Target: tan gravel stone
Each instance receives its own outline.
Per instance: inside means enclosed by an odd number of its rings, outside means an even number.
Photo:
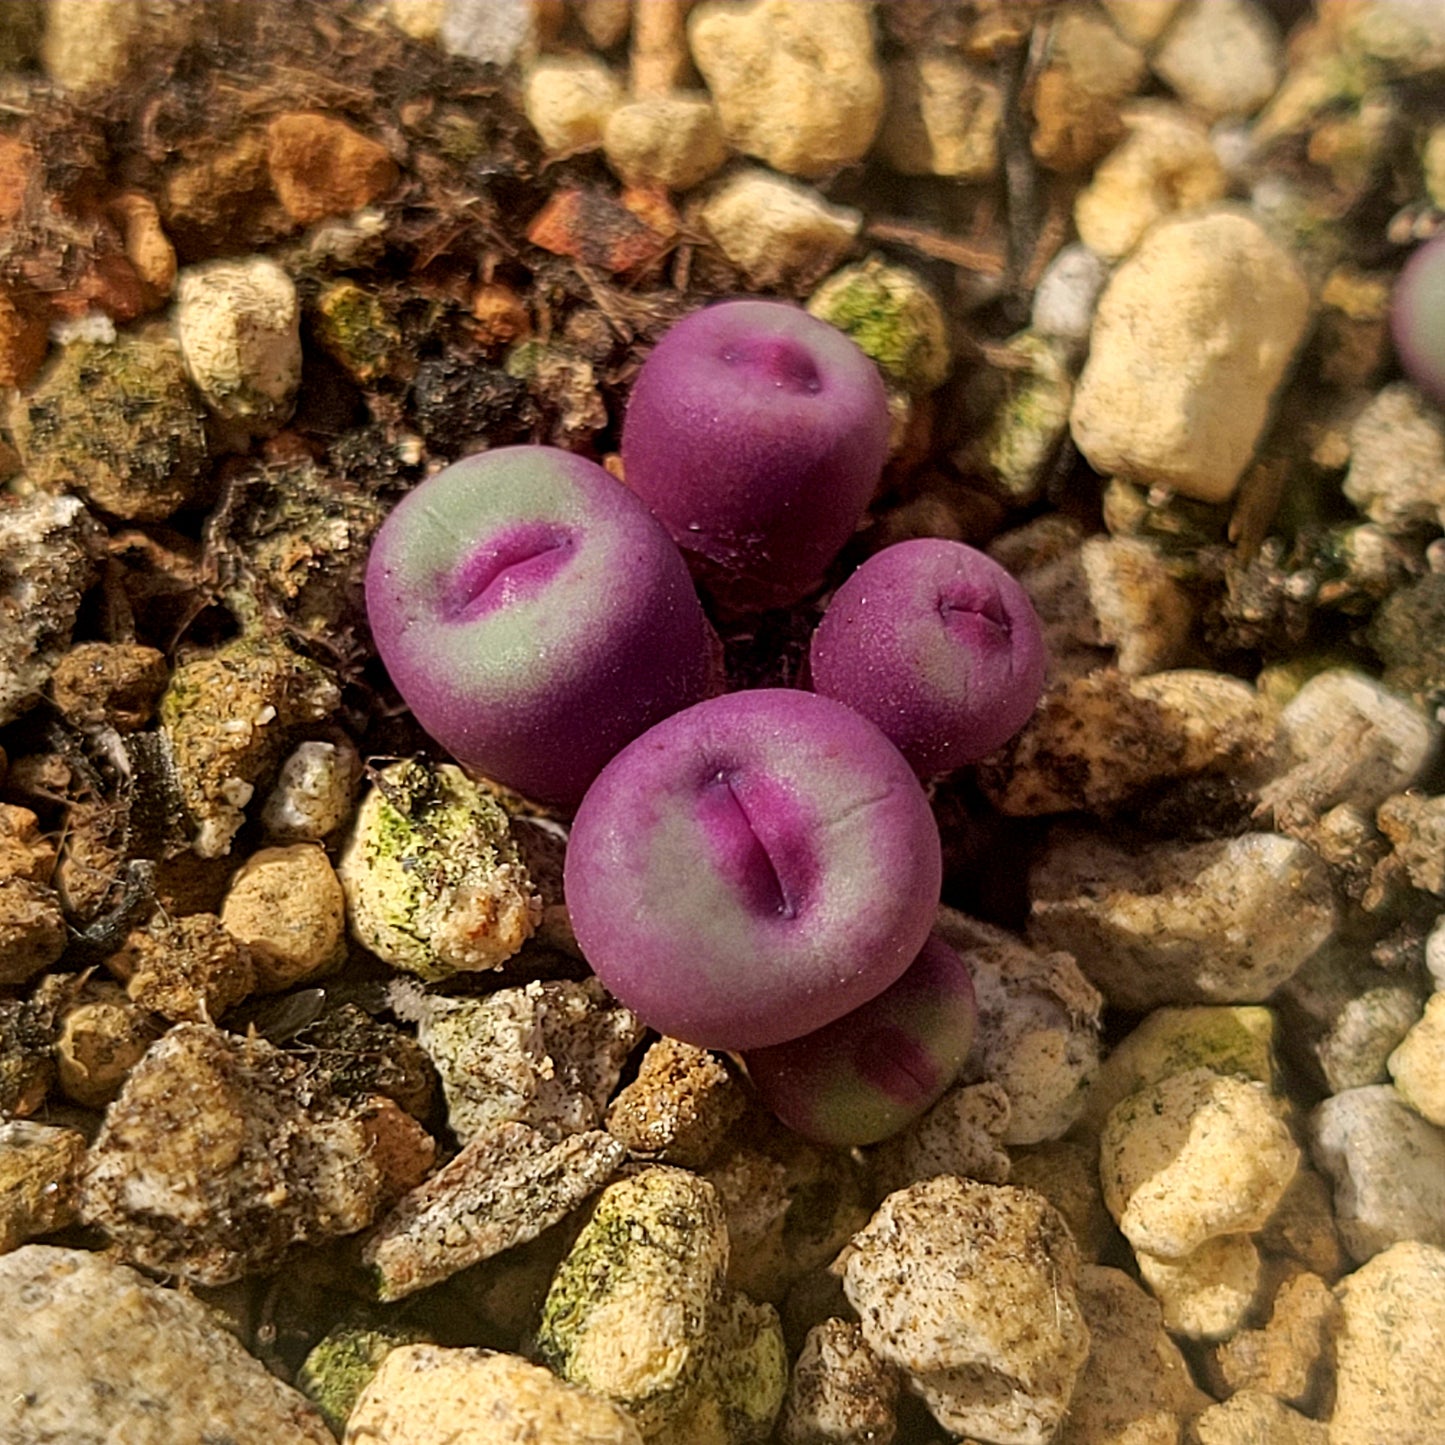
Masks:
[[[213,412],[257,435],[270,435],[291,415],[301,380],[300,306],[294,282],[278,264],[266,257],[254,256],[238,262],[222,261],[188,268],[180,274],[174,322],[189,376]]]
[[[310,112],[288,112],[273,119],[267,129],[267,163],[274,190],[289,215],[301,225],[310,225],[327,217],[348,215],[384,197],[396,183],[400,172],[384,146],[334,117]]]
[[[1032,911],[1026,936],[1036,948],[1068,948],[1089,980],[1115,1005],[1139,1012],[1164,1005],[1258,1002],[1268,997],[1331,937],[1337,925],[1329,873],[1314,853],[1295,840],[1263,832],[1199,844],[1161,843],[1143,852],[1119,846],[1103,834],[1056,825],[1034,866],[1031,885]]]
[[[1251,1236],[1240,1234],[1217,1235],[1186,1256],[1166,1259],[1136,1249],[1136,1261],[1142,1279],[1160,1303],[1166,1328],[1176,1335],[1195,1340],[1213,1341],[1229,1339],[1238,1331],[1252,1312],[1261,1287],[1262,1261]]]
[[[944,1175],[890,1195],[852,1245],[843,1262],[845,1292],[860,1316],[864,1338],[877,1356],[903,1370],[944,1429],[1015,1445],[1047,1445],[1060,1423],[1089,1348],[1089,1334],[1077,1302],[1078,1251],[1060,1215],[1034,1191],[977,1184]]]
[[[1245,1233],[1259,1228],[1272,1213],[1299,1165],[1299,1152],[1266,1085],[1195,1068],[1167,1076],[1132,1093],[1110,1111],[1100,1139],[1100,1168],[1105,1201],[1131,1245],[1167,1259],[1180,1259],[1216,1236]]]
[[[741,269],[755,286],[804,286],[832,270],[850,249],[863,223],[860,211],[828,204],[817,192],[756,167],[733,174],[702,204],[701,221],[728,260]]]
[[[25,1242],[73,1223],[77,1213],[78,1178],[86,1151],[86,1139],[75,1130],[27,1121],[0,1122],[0,1255],[16,1249]]]
[[[177,1290],[165,1288],[101,1254],[29,1244],[0,1260],[0,1437],[16,1442],[63,1441],[83,1445],[112,1441],[133,1445],[167,1445],[218,1438],[243,1445],[334,1445],[334,1439],[308,1402],[249,1355],[207,1306]]]
[[[822,7],[810,0],[756,0],[742,7],[706,0],[692,11],[687,27],[692,56],[716,101],[727,139],[736,148],[787,174],[814,178],[863,157],[872,142],[884,108],[884,81],[875,58],[869,6],[857,0],[834,0]]]
[[[234,874],[221,909],[221,924],[247,948],[256,969],[256,987],[263,992],[281,991],[335,968],[346,955],[345,902],[342,887],[323,849],[313,844],[302,843],[286,847],[260,849]]]
[[[896,1431],[897,1374],[870,1351],[857,1324],[834,1317],[809,1330],[793,1372],[778,1429],[779,1445],[891,1445]]]
[[[0,986],[11,986],[23,983],[58,959],[64,951],[68,938],[64,917],[55,891],[21,876],[0,877]]]
[[[723,1059],[705,1049],[665,1037],[646,1050],[636,1078],[617,1094],[606,1114],[606,1129],[624,1144],[632,1155],[697,1169],[709,1161],[748,1102],[741,1082]]]
[[[1160,1308],[1134,1280],[1120,1270],[1085,1264],[1079,1269],[1078,1300],[1090,1333],[1090,1353],[1070,1400],[1069,1411],[1054,1445],[1175,1445],[1182,1420],[1207,1404],[1209,1398],[1195,1387],[1185,1359],[1164,1330]]]
[[[1244,1390],[1222,1404],[1212,1406],[1195,1420],[1190,1437],[1190,1445],[1257,1445],[1262,1442],[1275,1445],[1333,1445],[1334,1437],[1324,1425],[1298,1413],[1270,1395]]]
[[[516,1356],[469,1348],[447,1349],[427,1344],[401,1346],[388,1354],[348,1418],[344,1441],[352,1445],[641,1445],[641,1437],[626,1414],[606,1400],[560,1381],[552,1372]]]
[[[1251,0],[1186,0],[1150,58],[1155,70],[1183,99],[1211,118],[1253,115],[1274,93],[1281,77],[1282,59],[1278,29],[1269,13]]]
[[[290,1247],[353,1233],[369,1224],[379,1208],[385,1182],[372,1155],[373,1143],[356,1112],[317,1086],[301,1090],[306,1065],[257,1037],[239,1038],[205,1024],[181,1024],[161,1039],[131,1071],[90,1153],[82,1189],[82,1218],[103,1228],[124,1257],[147,1268],[177,1274],[198,1284],[223,1284],[277,1265]]]
[[[106,960],[106,967],[126,985],[127,994],[137,1006],[174,1022],[210,1023],[252,993],[256,985],[256,972],[249,950],[213,914],[199,913],[176,918],[158,914],[147,927],[133,930],[121,948]]]
[[[55,1054],[61,1090],[74,1102],[90,1108],[102,1108],[116,1097],[129,1071],[159,1037],[163,1027],[155,1017],[131,1001],[120,985],[107,980],[90,979],[78,1003],[65,1011]]]
[[[602,144],[609,166],[624,183],[631,186],[658,185],[677,192],[690,189],[718,170],[728,157],[719,119],[711,100],[706,94],[680,94],[627,101],[614,107],[606,117],[602,129]]]
[[[1172,219],[1157,225],[1114,275],[1101,298],[1092,332],[1090,356],[1076,391],[1071,421],[1075,442],[1097,471],[1166,487],[1202,501],[1223,502],[1232,495],[1261,435],[1274,393],[1303,336],[1309,312],[1309,290],[1293,259],[1247,213],[1221,209]]]
[[[1110,260],[1120,260],[1130,252],[1152,224],[1175,212],[1190,210],[1222,198],[1228,182],[1205,127],[1181,108],[1154,101],[1141,101],[1124,109],[1125,138],[1095,169],[1089,182],[1075,200],[1074,215],[1080,239],[1098,254]]]
[[[1412,1028],[1389,1058],[1388,1067],[1395,1086],[1402,1099],[1431,1123],[1445,1129],[1445,992],[1436,991],[1427,1002],[1423,1016]]]
[[[1342,1311],[1334,1341],[1337,1372],[1335,1407],[1329,1422],[1328,1445],[1433,1445],[1445,1436],[1445,1376],[1438,1367],[1445,1356],[1445,1249],[1407,1240],[1384,1251],[1347,1278],[1336,1288]]]
[[[897,58],[889,68],[889,104],[878,139],[878,149],[896,170],[909,175],[942,175],[964,180],[984,180],[996,172],[998,165],[998,138],[1002,115],[1002,99],[996,82],[986,69],[950,52],[927,52]]]
[[[551,55],[540,58],[528,70],[524,81],[523,104],[528,119],[549,155],[559,156],[601,146],[607,118],[622,99],[622,87],[604,60],[588,55]]]
[[[1337,1312],[1336,1300],[1327,1283],[1317,1275],[1305,1271],[1287,1280],[1275,1295],[1270,1319],[1261,1329],[1241,1331],[1215,1351],[1211,1365],[1221,1385],[1220,1395],[1253,1389],[1311,1413],[1320,1402],[1326,1369],[1325,1355]]]

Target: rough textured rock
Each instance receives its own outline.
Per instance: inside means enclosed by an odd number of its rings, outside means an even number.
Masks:
[[[41,690],[66,651],[82,598],[94,575],[93,544],[98,544],[99,529],[78,497],[38,495],[17,502],[8,498],[0,508],[0,724],[8,723],[40,699]]]
[[[316,845],[302,843],[283,848],[264,848],[252,854],[232,878],[219,915],[224,928],[246,947],[256,971],[257,988],[267,993],[284,990],[336,967],[346,955],[344,893],[325,852]]]
[[[1445,1248],[1445,1130],[1436,1128],[1410,1109],[1390,1085],[1375,1085],[1345,1091],[1323,1101],[1311,1117],[1311,1150],[1318,1168],[1332,1179],[1337,1227],[1345,1247],[1358,1262],[1366,1260],[1399,1241],[1414,1240]]]
[[[1024,728],[980,768],[980,783],[997,808],[1016,817],[1082,810],[1105,814],[1161,784],[1198,775],[1230,774],[1246,782],[1270,756],[1276,730],[1268,709],[1248,684],[1222,674],[1184,668],[1135,678],[1102,668],[1050,688]]]
[[[237,1445],[334,1445],[333,1437],[307,1401],[257,1363],[201,1302],[160,1286],[102,1255],[30,1244],[0,1260],[0,1436],[15,1442],[67,1441],[67,1445],[174,1445],[181,1440],[225,1439]]]
[[[154,324],[120,333],[112,343],[73,340],[52,359],[31,390],[18,400],[9,415],[12,434],[23,459],[27,482],[46,492],[78,491],[102,510],[129,521],[161,522],[198,494],[207,457],[204,411],[189,384],[179,347],[165,326]]]
[[[746,1106],[747,1096],[735,1072],[718,1056],[702,1048],[665,1037],[653,1044],[643,1057],[636,1078],[617,1094],[606,1114],[606,1129],[626,1146],[630,1154],[684,1167],[699,1168],[708,1162]]]
[[[1003,1088],[1009,1099],[1009,1121],[1001,1140],[1008,1145],[1024,1145],[1061,1137],[1078,1118],[1099,1065],[1100,996],[1066,953],[1038,954],[1010,934],[942,908],[936,930],[959,952],[973,977],[979,1022],[973,1050],[960,1076],[968,1080],[987,1080]]]
[[[391,989],[391,1004],[398,1016],[417,1025],[417,1040],[436,1066],[446,1098],[448,1125],[463,1144],[503,1123],[523,1123],[553,1138],[599,1128],[626,1059],[645,1033],[640,1021],[611,997],[595,977],[582,981],[534,981],[522,987],[502,989],[480,998],[452,998],[426,994],[404,983]]]
[[[321,1091],[297,1088],[306,1066],[257,1037],[241,1039],[204,1024],[183,1024],[170,1031],[131,1071],[91,1151],[83,1182],[81,1217],[105,1230],[124,1257],[148,1268],[171,1272],[201,1284],[222,1284],[276,1265],[291,1246],[353,1233],[370,1223],[382,1201],[385,1180],[373,1154],[375,1141],[354,1111]]]
[[[353,1445],[527,1445],[641,1445],[641,1437],[626,1414],[606,1400],[563,1382],[549,1371],[516,1356],[469,1348],[445,1349],[431,1344],[414,1344],[392,1349],[348,1416],[345,1440]]]
[[[1085,1264],[1080,1269],[1077,1298],[1090,1334],[1090,1353],[1071,1397],[1068,1413],[1055,1445],[1124,1445],[1177,1439],[1181,1419],[1198,1411],[1208,1400],[1194,1385],[1185,1359],[1164,1330],[1159,1307],[1134,1280],[1120,1270]]]
[[[1445,418],[1408,382],[1396,382],[1381,389],[1360,412],[1349,431],[1350,467],[1343,485],[1344,494],[1361,513],[1396,534],[1423,526],[1445,525]]]
[[[896,1431],[897,1375],[870,1351],[857,1324],[833,1317],[809,1330],[793,1372],[778,1429],[778,1438],[782,1445],[891,1445]]]
[[[448,1164],[402,1198],[367,1241],[362,1259],[375,1269],[378,1292],[383,1300],[399,1299],[430,1286],[470,1266],[533,1239],[605,1185],[625,1156],[622,1145],[600,1130],[571,1134],[556,1141],[522,1123],[505,1123],[475,1137]]]
[[[1432,1124],[1445,1130],[1445,993],[1437,990],[1426,1003],[1424,1013],[1389,1057],[1388,1068],[1399,1096]]]
[[[1327,1368],[1325,1353],[1335,1322],[1338,1307],[1329,1286],[1317,1275],[1306,1271],[1290,1278],[1277,1290],[1269,1320],[1260,1329],[1242,1331],[1218,1348],[1211,1362],[1211,1374],[1220,1384],[1219,1395],[1254,1389],[1313,1415],[1323,1397]]]
[[[1246,1390],[1203,1412],[1194,1422],[1191,1445],[1253,1445],[1267,1440],[1270,1445],[1331,1445],[1335,1438],[1322,1423],[1300,1414],[1267,1394]]]
[[[840,0],[821,8],[807,0],[757,0],[743,7],[704,2],[693,11],[687,28],[693,57],[714,97],[729,143],[784,173],[814,178],[862,157],[871,145],[884,108],[884,80],[876,62],[868,6],[855,0]]]
[[[27,1121],[0,1122],[0,1255],[15,1249],[27,1241],[72,1224],[76,1215],[77,1178],[85,1153],[85,1138],[75,1130]]]
[[[1056,827],[1032,872],[1029,939],[1037,948],[1068,948],[1087,977],[1115,1006],[1141,1011],[1167,1004],[1256,1002],[1265,999],[1327,941],[1335,927],[1335,908],[1327,869],[1306,846],[1275,834],[1254,833],[1203,844],[1158,844],[1139,854],[1096,834]]]
[[[1334,1341],[1337,1370],[1335,1407],[1329,1423],[1328,1445],[1375,1445],[1382,1440],[1398,1445],[1429,1445],[1445,1437],[1445,1382],[1438,1365],[1445,1351],[1445,1250],[1420,1242],[1401,1242],[1381,1253],[1341,1283],[1337,1291],[1342,1313]]]
[[[1002,100],[998,85],[986,69],[948,51],[900,57],[889,68],[889,104],[878,139],[878,149],[896,170],[909,175],[942,175],[975,182],[993,175],[998,165],[998,137],[1002,115]]]
[[[334,117],[310,112],[289,112],[275,117],[267,127],[267,165],[274,190],[288,214],[299,224],[310,225],[327,217],[348,215],[387,195],[401,172],[383,145]]]
[[[1001,1142],[1010,1120],[1010,1098],[1001,1086],[992,1081],[953,1087],[930,1110],[901,1133],[881,1143],[872,1152],[873,1179],[878,1193],[889,1193],[940,1175],[952,1175],[994,1185],[1010,1182],[1011,1158]]]
[[[523,99],[525,113],[549,155],[564,155],[600,146],[609,115],[622,99],[622,89],[609,67],[601,59],[586,55],[552,55],[541,58],[528,68],[524,84]]]
[[[1138,1249],[1172,1260],[1189,1254],[1216,1236],[1251,1232],[1267,1221],[1289,1184],[1299,1163],[1299,1151],[1267,1086],[1198,1068],[1170,1075],[1127,1096],[1109,1113],[1100,1140],[1100,1169],[1105,1201],[1126,1237]]]
[[[1107,261],[1119,261],[1131,251],[1151,225],[1176,212],[1194,209],[1220,199],[1227,190],[1227,178],[1211,144],[1207,129],[1183,109],[1156,101],[1141,101],[1124,109],[1125,139],[1095,168],[1090,181],[1075,199],[1074,218],[1081,242]]]
[[[186,269],[179,278],[175,325],[188,374],[214,414],[264,436],[278,429],[291,414],[301,379],[300,307],[294,282],[277,263],[258,255],[238,262],[219,262]]]
[[[863,223],[860,211],[829,204],[815,191],[756,167],[732,173],[704,203],[699,214],[703,224],[727,259],[742,270],[754,287],[806,288],[835,267],[851,247]]]
[[[1010,1445],[1046,1445],[1060,1423],[1089,1348],[1089,1335],[1077,1301],[1078,1252],[1062,1218],[1040,1195],[1028,1190],[977,1184],[944,1175],[888,1196],[843,1260],[844,1290],[860,1316],[864,1338],[878,1357],[899,1367],[945,1429]]]
[[[1259,440],[1274,393],[1304,333],[1309,311],[1308,289],[1292,258],[1250,216],[1224,209],[1168,220],[1155,227],[1113,277],[1100,300],[1091,339],[1091,353],[1075,394],[1071,423],[1075,443],[1098,471],[1168,488],[1203,501],[1220,502],[1230,498]]]
[[[706,94],[679,94],[638,99],[619,104],[606,117],[602,132],[602,143],[609,166],[626,185],[640,186],[655,185],[678,191],[689,190],[719,169],[728,155],[716,109]]]
[[[1235,1334],[1254,1312],[1263,1277],[1263,1261],[1251,1235],[1225,1234],[1213,1237],[1188,1254],[1175,1258],[1166,1258],[1136,1249],[1136,1262],[1142,1280],[1161,1305],[1165,1327],[1175,1336],[1202,1341],[1226,1340]]]

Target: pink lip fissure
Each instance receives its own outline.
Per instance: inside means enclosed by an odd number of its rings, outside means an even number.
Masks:
[[[796,850],[767,817],[766,800],[756,798],[754,790],[739,786],[736,774],[723,768],[704,784],[698,796],[698,818],[722,875],[738,890],[753,913],[790,921],[798,916],[800,891],[783,874],[796,872]],[[772,848],[760,835],[759,827],[771,837]],[[781,872],[775,854],[785,864]]]
[[[450,583],[443,614],[447,622],[468,623],[537,593],[562,569],[575,553],[575,538],[569,530],[553,524],[534,522],[520,524],[500,530],[477,548],[458,567]]]

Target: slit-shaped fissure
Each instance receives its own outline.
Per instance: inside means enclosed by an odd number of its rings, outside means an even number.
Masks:
[[[946,627],[955,626],[974,620],[991,626],[1007,637],[1012,634],[1012,623],[1000,596],[994,588],[963,585],[943,589],[935,606]]]
[[[468,623],[537,592],[561,570],[576,552],[576,538],[570,529],[554,523],[531,522],[514,525],[494,534],[476,547],[456,568],[447,587],[442,612],[448,622]]]
[[[748,789],[737,786],[734,774],[723,768],[701,786],[698,803],[698,815],[714,864],[727,882],[741,895],[751,913],[788,920],[796,918],[800,904],[798,884],[786,854],[790,851],[786,840],[777,837],[777,829],[768,827],[758,807],[759,800],[748,796]]]

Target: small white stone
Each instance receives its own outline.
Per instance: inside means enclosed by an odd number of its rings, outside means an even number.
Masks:
[[[1329,1445],[1427,1445],[1445,1438],[1445,1314],[1445,1250],[1418,1242],[1402,1242],[1384,1251],[1341,1282],[1337,1289],[1342,1311],[1333,1345],[1337,1364],[1334,1411],[1329,1424]]]
[[[1081,242],[1107,261],[1116,261],[1128,254],[1152,224],[1174,213],[1194,209],[1222,198],[1228,182],[1206,129],[1182,108],[1157,101],[1140,101],[1122,112],[1128,135],[1096,168],[1090,182],[1075,199],[1074,215]]]
[[[1445,913],[1441,913],[1426,940],[1425,951],[1425,963],[1436,990],[1445,990]]]
[[[675,191],[686,191],[716,171],[728,157],[716,109],[706,94],[678,94],[638,99],[620,104],[609,113],[603,125],[602,144],[610,168],[627,185],[659,185]]]
[[[268,837],[275,842],[319,842],[349,819],[352,805],[362,773],[361,758],[350,740],[338,742],[313,740],[300,743],[283,763],[277,781],[263,807],[261,822]]]
[[[999,87],[987,71],[950,52],[927,52],[898,58],[889,69],[889,105],[879,137],[878,149],[896,171],[910,175],[938,175],[974,181],[986,179],[997,171],[1002,102]]]
[[[1261,790],[1261,810],[1270,810],[1282,826],[1297,828],[1344,803],[1369,816],[1391,795],[1405,791],[1416,781],[1438,748],[1442,728],[1408,700],[1367,675],[1347,668],[1332,668],[1313,676],[1284,708],[1280,717],[1280,734],[1288,767]]]
[[[1109,1112],[1100,1139],[1100,1171],[1105,1203],[1136,1250],[1178,1260],[1218,1236],[1248,1233],[1264,1225],[1294,1176],[1301,1157],[1267,1085],[1198,1068],[1167,1076],[1128,1095]]]
[[[1397,382],[1383,388],[1360,414],[1349,432],[1350,466],[1343,485],[1344,494],[1361,512],[1391,532],[1408,534],[1422,527],[1445,526],[1445,420],[1410,383]]]
[[[752,284],[762,287],[791,285],[831,270],[846,256],[862,226],[862,212],[829,204],[816,191],[757,168],[743,169],[725,182],[703,205],[700,220],[729,261],[740,268]]]
[[[1307,846],[1277,834],[1254,833],[1198,844],[1159,843],[1138,854],[1102,835],[1056,824],[1031,873],[1032,910],[1027,935],[1035,947],[1068,949],[1109,1003],[1133,1011],[1186,1003],[1243,1003],[1263,1001],[1331,937],[1337,924],[1329,872]]]
[[[734,147],[791,176],[817,177],[864,157],[872,142],[884,108],[884,80],[875,58],[870,5],[862,0],[756,0],[744,6],[707,0],[691,11],[687,29],[693,58],[718,106],[726,136]]]
[[[386,0],[385,13],[387,18],[394,26],[413,39],[426,42],[436,41],[439,37],[442,22],[446,12],[448,0]]]
[[[524,81],[523,109],[549,156],[560,156],[601,146],[607,118],[622,99],[622,88],[608,66],[596,57],[581,55],[555,55],[542,57],[529,68]]]
[[[1217,1341],[1231,1337],[1246,1322],[1260,1286],[1261,1266],[1260,1254],[1248,1234],[1215,1236],[1190,1254],[1177,1259],[1165,1259],[1137,1250],[1136,1257],[1141,1277],[1161,1305],[1165,1327],[1173,1333],[1191,1339]]]
[[[1077,345],[1088,339],[1098,299],[1108,278],[1109,266],[1101,256],[1082,243],[1073,243],[1062,248],[1046,269],[1034,293],[1030,325],[1036,333]]]
[[[505,68],[535,44],[536,0],[445,0],[437,34],[447,52],[482,63]]]
[[[1308,288],[1293,259],[1247,213],[1222,209],[1167,220],[1153,228],[1111,279],[1100,300],[1091,338],[1091,353],[1075,395],[1071,423],[1075,442],[1095,470],[1148,484],[1159,484],[1207,503],[1230,499],[1261,435],[1273,396],[1304,333],[1310,305]]]
[[[1155,70],[1184,100],[1212,117],[1253,115],[1274,93],[1283,67],[1280,40],[1273,18],[1252,0],[1188,0],[1169,28],[1151,59]]]
[[[1445,1133],[1411,1110],[1392,1086],[1374,1085],[1337,1093],[1320,1104],[1311,1117],[1314,1162],[1333,1182],[1336,1220],[1341,1240],[1353,1258],[1361,1262],[1403,1240],[1418,1240],[1445,1248]]]
[[[177,287],[176,330],[188,374],[212,411],[225,420],[239,423],[256,435],[277,431],[291,414],[301,379],[300,309],[295,285],[283,269],[268,258],[257,256],[239,262],[223,261],[187,268],[180,273]]]
[[[1396,1088],[1404,1100],[1432,1124],[1445,1128],[1445,993],[1437,992],[1426,1003],[1424,1014],[1390,1056],[1388,1066]]]

